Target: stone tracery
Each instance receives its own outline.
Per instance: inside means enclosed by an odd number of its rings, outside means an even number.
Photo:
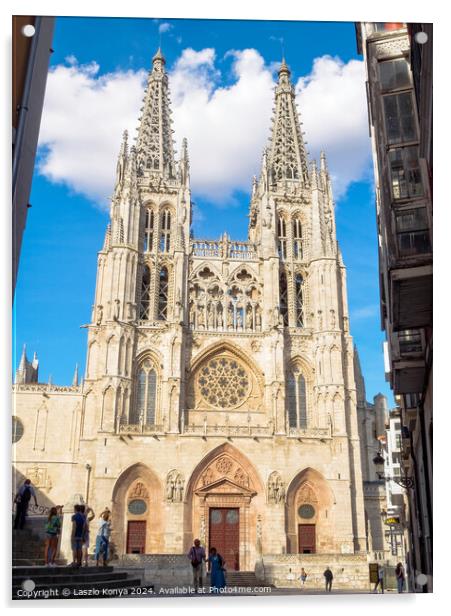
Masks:
[[[240,269],[226,282],[207,265],[192,277],[190,285],[189,315],[191,328],[197,330],[213,330],[242,332],[246,331],[251,332],[260,331],[262,322],[261,293],[260,286],[253,275],[245,268]]]

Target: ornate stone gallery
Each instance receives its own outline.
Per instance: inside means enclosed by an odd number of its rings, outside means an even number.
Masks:
[[[354,347],[349,331],[345,269],[336,238],[332,189],[324,153],[318,165],[307,158],[288,66],[282,62],[275,91],[272,137],[262,155],[260,177],[251,179],[248,241],[233,241],[225,232],[218,240],[193,237],[188,144],[183,139],[180,158],[175,160],[172,136],[169,82],[163,55],[158,50],[149,73],[136,140],[130,147],[126,132],[119,153],[109,222],[98,258],[96,289],[88,332],[86,369],[83,382],[65,388],[37,382],[37,360],[21,362],[14,393],[16,470],[19,478],[32,470],[44,503],[68,503],[78,493],[98,512],[107,506],[112,510],[114,552],[119,557],[161,555],[160,569],[169,557],[185,554],[195,537],[224,553],[230,569],[249,570],[271,561],[268,571],[300,565],[300,555],[343,564],[351,554],[358,567],[365,562],[365,523],[353,361]]]

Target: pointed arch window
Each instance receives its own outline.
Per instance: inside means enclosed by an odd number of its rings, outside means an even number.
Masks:
[[[297,218],[293,220],[293,252],[294,258],[299,260],[303,259],[302,225],[300,220]]]
[[[285,273],[281,273],[279,281],[280,303],[280,312],[283,318],[283,322],[284,326],[288,326],[288,295],[287,278]]]
[[[298,273],[295,277],[295,287],[296,309],[296,327],[304,327],[304,288],[303,290],[304,283],[302,275]]]
[[[161,225],[160,248],[160,252],[169,252],[171,247],[171,212],[167,209],[162,212],[161,219]]]
[[[130,424],[143,424],[147,426],[155,425],[156,409],[157,387],[157,375],[154,364],[147,358],[139,367],[136,379],[136,400],[134,410],[130,417]]]
[[[296,429],[306,429],[308,425],[307,408],[307,403],[306,382],[304,376],[298,367],[295,367],[292,372],[288,375],[287,382],[287,406],[289,428]]]
[[[166,320],[167,318],[168,297],[169,285],[169,276],[167,267],[162,267],[160,271],[159,289],[158,308],[158,318],[161,320]]]
[[[149,320],[151,315],[150,314],[150,269],[146,264],[143,269],[141,288],[141,294],[140,307],[139,318],[142,320]]]
[[[145,215],[144,240],[144,252],[148,252],[152,251],[153,247],[154,225],[154,213],[152,209],[147,209]]]
[[[287,253],[287,237],[286,222],[284,218],[280,217],[278,220],[278,251],[280,259],[286,259]]]

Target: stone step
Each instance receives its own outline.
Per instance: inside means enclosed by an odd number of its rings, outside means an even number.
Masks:
[[[101,593],[103,589],[114,589],[137,588],[141,586],[141,581],[138,577],[122,580],[110,580],[96,581],[92,580],[88,582],[75,582],[68,584],[61,583],[55,584],[37,584],[32,591],[58,591],[58,595],[42,596],[24,597],[18,596],[17,591],[22,590],[22,586],[14,584],[12,590],[12,598],[18,600],[32,598],[40,599],[51,598],[72,598],[76,597],[85,598],[81,591],[85,590],[87,591],[98,590],[100,594],[95,596],[106,598]],[[62,595],[63,591],[70,591],[69,595]],[[146,585],[146,588],[150,588],[152,585]],[[116,597],[120,594],[110,595]],[[92,598],[91,594],[88,598]]]
[[[69,584],[75,583],[89,582],[93,580],[100,582],[103,581],[126,580],[128,579],[127,573],[116,572],[96,573],[95,576],[91,573],[70,573],[66,575],[53,575],[54,568],[47,568],[47,575],[41,573],[39,576],[33,575],[18,575],[14,574],[13,579],[13,585],[21,585],[24,580],[31,579],[39,585]]]
[[[251,572],[241,571],[243,572],[235,571],[228,571],[226,574],[226,581],[228,586],[248,587],[255,586],[260,586],[262,583],[256,576],[254,572],[250,571]]]
[[[51,568],[52,575],[69,575],[85,573],[92,575],[96,573],[100,574],[113,573],[115,569],[111,566],[101,567],[77,567],[64,566],[60,567]],[[21,566],[17,567],[13,567],[13,576],[21,576],[38,577],[41,575],[48,575],[49,572],[49,568],[45,566]]]

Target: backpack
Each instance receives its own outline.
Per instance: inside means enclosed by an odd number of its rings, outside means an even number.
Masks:
[[[31,490],[29,486],[26,486],[20,498],[20,502],[23,503],[27,503],[30,501],[31,497]]]

